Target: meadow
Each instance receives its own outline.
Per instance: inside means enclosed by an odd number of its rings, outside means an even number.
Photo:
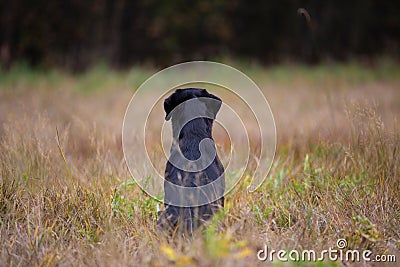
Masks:
[[[132,178],[125,164],[121,141],[121,130],[125,110],[136,88],[157,70],[137,65],[128,70],[117,71],[100,64],[83,73],[73,74],[58,70],[36,70],[20,64],[0,74],[0,266],[265,266],[272,263],[257,260],[257,252],[267,244],[269,248],[286,251],[312,249],[319,251],[336,246],[337,239],[346,239],[348,249],[371,250],[373,254],[395,255],[400,262],[400,134],[398,121],[400,112],[400,65],[390,60],[382,60],[372,65],[351,62],[343,64],[327,63],[316,66],[289,64],[268,67],[231,61],[227,63],[244,72],[257,83],[268,100],[274,115],[277,129],[277,149],[273,165],[266,180],[255,193],[245,191],[249,181],[247,176],[226,197],[225,209],[203,229],[190,238],[165,238],[156,231],[157,212],[163,206],[142,191]],[[324,262],[272,262],[278,266],[340,266],[352,263],[325,260]],[[358,265],[375,265],[379,263],[362,263]],[[160,158],[161,164],[165,164],[165,159]],[[396,263],[385,263],[392,267]]]

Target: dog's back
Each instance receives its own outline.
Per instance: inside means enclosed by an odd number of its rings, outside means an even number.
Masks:
[[[212,129],[213,121],[221,105],[221,100],[217,97],[210,94],[204,89],[180,89],[165,100],[164,105],[166,113],[166,120],[172,117],[173,135],[173,144],[171,148],[171,156],[166,166],[164,187],[165,191],[165,203],[166,210],[159,213],[159,217],[158,226],[172,230],[177,230],[190,233],[198,227],[205,221],[209,220],[224,204],[223,192],[225,188],[224,168],[217,155],[213,154],[215,156],[205,168],[198,167],[202,162],[195,162],[203,156],[200,148],[202,140],[212,140]],[[214,181],[216,190],[212,192],[208,191],[205,197],[211,200],[206,202],[208,204],[198,205],[195,204],[201,196],[197,195],[192,196],[194,205],[186,205],[180,206],[168,204],[174,202],[170,200],[181,197],[171,184],[187,187],[197,187],[204,186]],[[217,105],[211,105],[207,103],[196,108],[191,103],[189,108],[179,110],[179,116],[170,114],[176,107],[186,101],[197,98],[210,98],[217,101]],[[177,155],[181,155],[193,165],[191,170],[184,168],[190,166],[178,167],[173,158]],[[199,114],[195,118],[185,121],[187,114],[192,113]],[[211,143],[215,152],[215,145],[211,141]]]

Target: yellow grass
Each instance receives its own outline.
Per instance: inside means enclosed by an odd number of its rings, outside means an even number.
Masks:
[[[394,254],[400,262],[400,136],[397,123],[400,108],[400,67],[391,65],[392,76],[378,75],[383,69],[356,70],[346,75],[347,66],[335,67],[332,71],[326,66],[311,68],[292,66],[270,69],[253,66],[248,73],[262,89],[270,103],[277,126],[278,147],[274,163],[266,182],[254,193],[246,192],[247,179],[243,181],[226,198],[226,207],[204,230],[197,233],[190,239],[166,239],[156,233],[157,208],[163,207],[143,192],[132,180],[125,164],[121,144],[121,129],[125,109],[136,87],[152,71],[137,68],[121,73],[101,69],[78,76],[56,73],[11,74],[1,73],[0,85],[0,266],[64,266],[77,265],[100,266],[243,266],[268,265],[257,260],[257,251],[267,243],[272,249],[314,249],[318,251],[336,246],[336,239],[345,238],[350,249],[370,249],[374,254]],[[326,261],[324,265],[333,266],[342,264]],[[300,263],[306,266],[316,263]]]

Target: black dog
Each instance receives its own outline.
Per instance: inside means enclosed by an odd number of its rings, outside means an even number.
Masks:
[[[176,90],[173,94],[164,101],[164,107],[166,114],[166,120],[172,119],[173,143],[171,149],[171,154],[166,166],[164,187],[165,193],[164,203],[166,210],[159,212],[158,227],[169,230],[169,232],[177,231],[190,234],[204,222],[208,220],[219,210],[224,207],[224,199],[223,194],[225,186],[224,168],[217,155],[215,146],[212,137],[212,128],[214,119],[222,104],[221,99],[209,93],[204,89],[189,88]],[[210,189],[188,195],[187,191],[179,191],[171,184],[199,189],[198,187],[206,185],[214,181],[211,191]],[[209,144],[201,144],[202,140],[207,140]],[[181,198],[183,205],[176,205]],[[211,201],[204,202],[205,198]]]

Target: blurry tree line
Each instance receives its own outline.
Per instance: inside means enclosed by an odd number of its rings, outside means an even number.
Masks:
[[[272,63],[288,60],[314,63],[324,59],[343,60],[351,58],[369,58],[382,55],[398,57],[400,40],[400,1],[358,0],[353,1],[329,0],[312,0],[308,1],[294,0],[267,1],[257,0],[253,1],[237,0],[226,1],[218,0],[171,0],[167,1],[155,0],[62,0],[58,1],[38,0],[0,0],[0,58],[4,68],[15,62],[26,61],[33,65],[49,67],[57,66],[78,70],[98,61],[105,61],[116,67],[123,67],[131,64],[146,63],[164,66],[183,61],[211,59],[220,56],[227,56],[253,59],[263,63]]]

